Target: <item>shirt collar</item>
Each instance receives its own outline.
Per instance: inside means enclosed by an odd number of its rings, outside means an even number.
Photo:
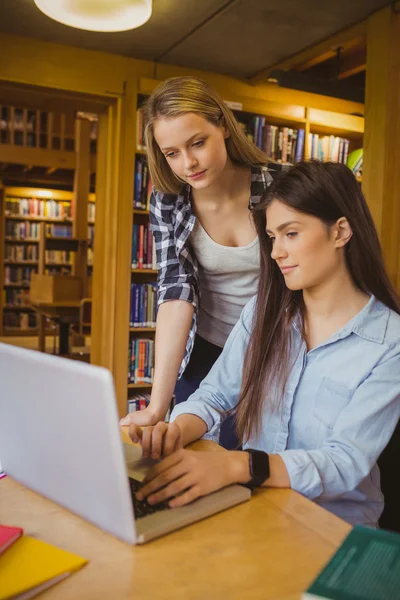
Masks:
[[[377,343],[382,344],[385,338],[390,313],[390,309],[385,305],[376,299],[372,294],[366,306],[339,332],[339,337],[344,337],[352,332],[365,339]]]
[[[361,311],[354,317],[338,332],[330,337],[325,343],[332,342],[339,339],[343,339],[353,333],[364,339],[377,343],[382,344],[385,338],[390,313],[390,309],[385,305],[376,299],[374,295],[371,295],[367,303]],[[295,316],[292,323],[295,329],[299,334],[302,330],[302,324],[300,311],[298,311]]]

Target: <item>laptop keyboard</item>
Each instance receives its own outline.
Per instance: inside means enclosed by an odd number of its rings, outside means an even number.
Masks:
[[[140,501],[136,498],[136,493],[141,486],[141,482],[129,477],[129,481],[133,503],[135,520],[147,516],[163,510],[170,508],[167,503],[160,503],[156,505],[152,505],[148,504],[146,500]]]

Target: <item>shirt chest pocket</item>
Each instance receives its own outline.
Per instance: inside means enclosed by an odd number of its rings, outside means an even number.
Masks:
[[[331,429],[333,428],[336,421],[342,411],[348,404],[351,398],[351,393],[349,389],[338,383],[326,377],[324,377],[318,387],[315,399],[314,410],[314,415],[322,424]]]

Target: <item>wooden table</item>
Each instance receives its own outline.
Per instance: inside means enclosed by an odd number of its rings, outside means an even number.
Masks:
[[[69,355],[69,328],[71,323],[78,323],[80,310],[81,300],[76,301],[62,301],[49,303],[39,302],[31,302],[32,309],[36,311],[38,315],[39,335],[39,350],[45,353],[45,318],[47,317],[56,321],[59,326],[59,355]]]
[[[86,557],[91,563],[45,593],[46,600],[100,600],[125,600],[134,598],[140,600],[299,600],[301,594],[351,529],[349,525],[295,492],[288,490],[263,489],[255,492],[250,501],[142,546],[132,547],[113,538],[99,529],[6,477],[0,481],[0,520],[4,524],[24,527],[25,533]],[[196,442],[194,449],[221,450],[218,446],[210,442]]]

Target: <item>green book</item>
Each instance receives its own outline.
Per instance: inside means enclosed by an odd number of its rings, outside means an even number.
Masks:
[[[381,530],[374,529],[362,526],[355,526],[339,548],[302,597],[303,600],[400,600],[400,535]]]

